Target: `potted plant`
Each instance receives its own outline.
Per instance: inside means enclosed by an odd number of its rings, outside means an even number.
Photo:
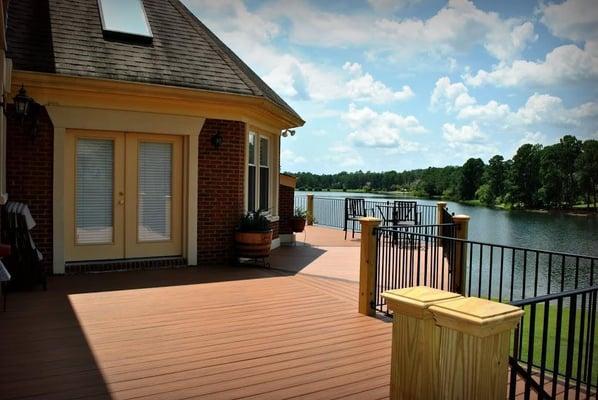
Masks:
[[[308,214],[306,210],[300,207],[296,207],[293,216],[289,220],[290,226],[293,232],[299,233],[304,231]]]
[[[235,233],[235,244],[237,257],[242,258],[251,258],[255,259],[268,257],[270,253],[272,240],[272,231],[269,220],[264,214],[262,210],[249,212],[242,217]]]

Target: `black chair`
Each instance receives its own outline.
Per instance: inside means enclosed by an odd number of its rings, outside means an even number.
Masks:
[[[393,218],[394,222],[398,225],[418,225],[419,219],[417,208],[417,201],[394,201],[393,210]]]
[[[9,286],[24,287],[31,287],[40,283],[45,291],[47,288],[46,272],[38,256],[37,250],[32,241],[29,230],[24,216],[14,212],[7,212],[6,207],[2,207],[2,230],[0,234],[0,239],[5,243],[11,245],[11,255],[4,259],[6,267],[12,277]]]
[[[346,241],[348,229],[348,223],[350,220],[352,227],[352,238],[354,238],[355,228],[355,222],[359,221],[360,218],[368,216],[365,200],[364,198],[345,198],[344,226],[345,238]],[[373,209],[372,212],[373,215]]]

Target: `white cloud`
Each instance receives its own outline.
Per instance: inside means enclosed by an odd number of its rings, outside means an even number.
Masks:
[[[558,37],[579,41],[598,39],[598,5],[595,0],[568,0],[558,4],[541,5],[541,11],[542,15],[541,22],[546,25],[552,34]]]
[[[282,150],[280,155],[281,159],[281,164],[285,167],[292,166],[305,163],[307,161],[306,158],[300,155],[295,154],[292,150],[287,149],[283,149],[285,150]]]
[[[393,101],[404,101],[413,97],[414,93],[410,87],[406,85],[399,91],[394,91],[383,83],[374,79],[369,73],[363,73],[361,64],[348,62],[343,65],[343,69],[351,74],[351,79],[346,83],[348,97],[354,100],[361,101],[367,101],[375,103],[385,103]]]
[[[442,128],[443,136],[447,142],[452,143],[478,143],[486,139],[488,137],[480,131],[479,127],[475,121],[470,125],[465,125],[458,127],[451,123],[445,123]]]
[[[364,164],[364,161],[362,157],[356,149],[346,144],[338,143],[330,147],[328,151],[328,155],[324,157],[324,161],[343,168],[352,168],[360,166]]]
[[[460,119],[481,120],[489,121],[494,120],[500,120],[509,116],[511,112],[509,105],[499,103],[494,100],[490,100],[487,104],[483,105],[475,104],[466,106],[459,111],[456,117]]]
[[[387,111],[379,113],[367,107],[360,108],[351,103],[348,112],[343,115],[343,120],[346,121],[351,131],[348,136],[349,140],[353,143],[368,147],[383,147],[387,148],[396,147],[401,148],[406,150],[414,148],[412,143],[402,136],[406,133],[420,133],[425,132],[425,129],[414,116],[404,116]]]
[[[289,37],[293,42],[303,45],[330,47],[368,46],[371,54],[380,53],[388,55],[390,59],[408,60],[412,55],[450,55],[455,52],[466,50],[475,45],[481,45],[493,56],[500,60],[509,60],[515,57],[532,41],[536,39],[531,22],[518,19],[502,19],[496,12],[487,12],[477,8],[472,1],[464,0],[451,0],[434,15],[427,19],[409,18],[395,18],[388,14],[410,1],[371,0],[370,4],[379,12],[384,11],[386,15],[382,18],[375,14],[359,13],[333,13],[318,8],[311,3],[288,0],[269,3],[259,12],[269,20],[287,20]]]
[[[444,107],[447,112],[451,112],[476,103],[476,99],[469,95],[469,92],[466,86],[462,82],[455,83],[451,83],[450,79],[446,76],[437,80],[436,84],[431,96],[430,102],[430,106],[434,109],[438,107]]]
[[[517,60],[510,64],[500,63],[492,71],[480,70],[474,75],[467,73],[464,77],[466,84],[473,86],[478,86],[490,84],[497,86],[542,85],[544,86],[598,78],[598,42],[587,42],[584,49],[574,45],[564,45],[556,48],[547,54],[544,61],[537,61]]]

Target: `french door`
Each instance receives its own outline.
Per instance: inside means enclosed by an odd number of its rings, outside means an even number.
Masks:
[[[159,135],[116,132],[68,131],[65,140],[66,169],[65,174],[65,204],[66,208],[65,257],[67,261],[112,259],[182,255],[182,138],[174,135]]]

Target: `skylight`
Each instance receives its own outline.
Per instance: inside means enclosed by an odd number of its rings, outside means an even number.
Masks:
[[[118,39],[141,39],[147,41],[151,41],[153,36],[142,2],[142,0],[98,0],[103,31],[105,35],[112,36]]]

